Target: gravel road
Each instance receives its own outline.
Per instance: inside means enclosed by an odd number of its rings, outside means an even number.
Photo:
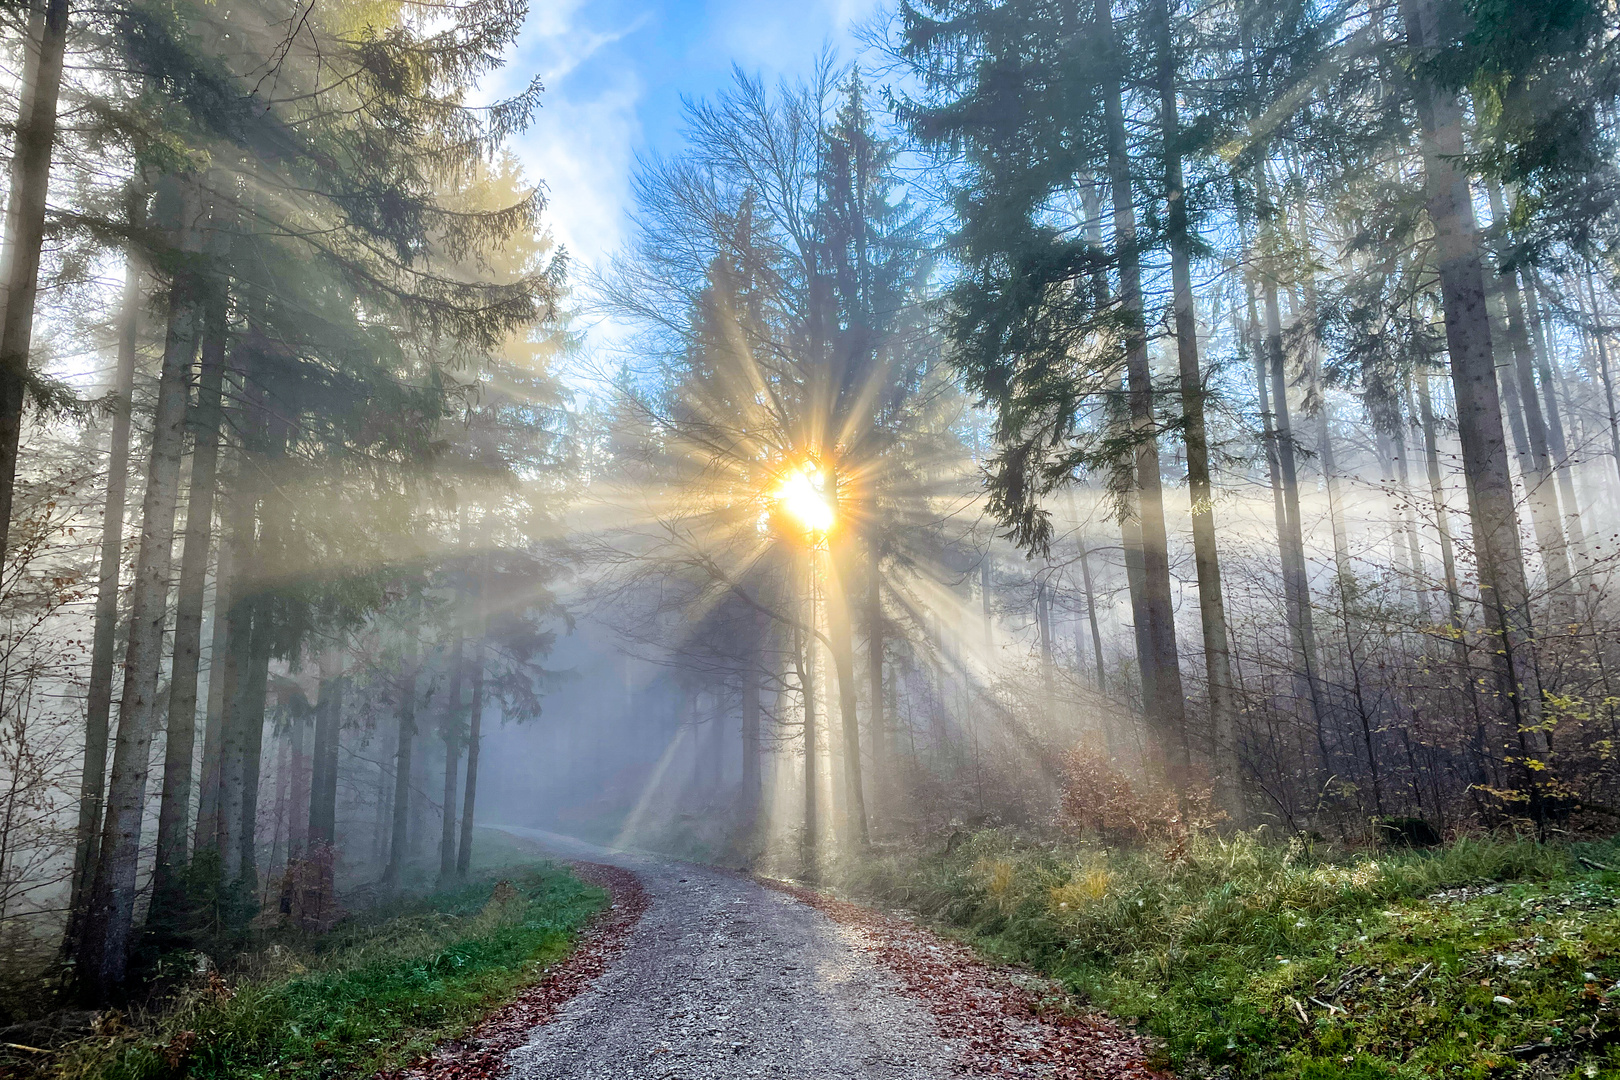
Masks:
[[[794,1080],[935,1080],[958,1075],[963,1043],[940,1036],[931,1013],[903,991],[894,973],[877,966],[857,944],[857,935],[807,905],[736,875],[654,857],[609,851],[542,831],[511,827],[503,830],[535,843],[558,857],[619,865],[637,873],[652,901],[623,951],[591,988],[568,1002],[552,1022],[534,1030],[530,1043],[509,1055],[513,1080],[708,1080],[712,1078],[785,1077]]]

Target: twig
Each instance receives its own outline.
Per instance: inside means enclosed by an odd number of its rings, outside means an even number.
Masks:
[[[0,1042],[0,1046],[10,1049],[45,1055],[52,1053],[49,1050],[10,1042]]]
[[[1320,1007],[1327,1009],[1330,1013],[1341,1012],[1346,1012],[1343,1008],[1334,1004],[1319,999],[1311,996],[1308,1000]]]
[[[1296,999],[1289,995],[1286,999],[1288,1003],[1292,1004],[1299,1016],[1302,1023],[1308,1026],[1310,1022],[1308,1015],[1302,1004]]]
[[[1599,871],[1611,871],[1615,868],[1582,856],[1577,856],[1577,862],[1589,869]]]
[[[1425,963],[1402,988],[1403,992],[1410,989],[1424,974],[1428,972],[1433,965],[1432,963]]]

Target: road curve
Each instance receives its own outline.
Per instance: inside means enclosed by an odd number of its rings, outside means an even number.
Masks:
[[[958,1075],[963,1043],[941,1036],[929,1011],[903,991],[897,977],[868,958],[851,931],[797,900],[733,874],[647,855],[607,850],[536,829],[501,827],[558,857],[619,865],[637,874],[652,901],[621,953],[592,987],[566,1004],[552,1022],[534,1029],[529,1042],[508,1057],[513,1080],[715,1080],[719,1078],[782,1077],[794,1080],[933,1080]]]

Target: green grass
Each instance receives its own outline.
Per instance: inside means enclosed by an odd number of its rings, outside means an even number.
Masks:
[[[342,923],[330,933],[295,946],[273,945],[245,965],[246,975],[229,983],[194,976],[160,1015],[141,1019],[122,1031],[85,1041],[60,1056],[55,1073],[64,1080],[149,1080],[177,1076],[231,1080],[266,1077],[319,1080],[364,1075],[408,1060],[438,1042],[466,1030],[570,950],[576,929],[607,902],[606,894],[557,867],[538,863],[515,847],[511,852],[485,835],[483,863],[507,866],[460,887],[400,902]],[[517,893],[503,903],[492,896],[498,878],[509,880]]]
[[[1582,869],[1575,856],[1620,867],[1620,846],[1557,848],[1522,842],[1462,841],[1431,853],[1324,853],[1300,844],[1271,846],[1252,837],[1197,839],[1184,859],[1077,844],[1037,845],[1000,832],[980,833],[950,855],[895,855],[847,867],[841,885],[856,896],[907,908],[956,931],[997,957],[1024,962],[1059,977],[1084,998],[1140,1025],[1159,1040],[1169,1065],[1189,1074],[1216,1067],[1229,1076],[1342,1080],[1419,1077],[1620,1077],[1620,874]]]

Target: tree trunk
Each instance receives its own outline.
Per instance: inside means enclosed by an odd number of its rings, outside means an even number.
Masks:
[[[394,891],[399,888],[403,862],[407,856],[410,811],[413,744],[416,731],[415,720],[417,688],[417,627],[413,624],[406,628],[406,644],[403,652],[397,720],[398,739],[396,752],[391,829],[388,858],[381,883],[386,891]]]
[[[1096,680],[1099,693],[1107,694],[1107,684],[1103,651],[1096,609],[1095,595],[1087,548],[1082,542],[1079,552],[1079,557],[1089,625],[1095,657],[1096,671]]]
[[[742,671],[741,705],[741,747],[742,751],[741,806],[741,835],[752,839],[761,802],[761,722],[762,718],[760,672],[752,665]],[[762,657],[757,651],[754,655],[756,661]]]
[[[882,603],[881,545],[876,533],[877,525],[869,526],[866,548],[868,559],[866,578],[867,589],[865,618],[868,650],[867,660],[870,701],[870,738],[872,749],[873,776],[870,784],[873,800],[881,812],[880,784],[889,784],[892,778],[889,719],[886,714],[884,687],[885,643]],[[755,681],[754,688],[756,711],[758,707],[758,687]]]
[[[227,692],[234,693],[234,674],[226,675],[232,669],[229,631],[230,585],[232,574],[232,544],[227,541],[225,511],[221,511],[221,535],[215,569],[211,637],[208,666],[209,675],[198,809],[193,842],[194,850],[210,849],[218,852],[221,790],[223,781],[226,705],[232,699]],[[231,488],[236,477],[228,475],[221,486]]]
[[[220,782],[214,843],[219,851],[225,882],[234,882],[239,875],[241,846],[239,836],[243,799],[245,727],[242,715],[241,686],[252,666],[253,598],[247,568],[256,561],[256,501],[250,481],[252,464],[244,460],[237,471],[229,533],[233,580],[229,583],[225,638],[228,646],[221,675],[222,719]]]
[[[462,634],[457,634],[451,659],[451,674],[441,728],[441,732],[445,755],[442,792],[439,880],[447,884],[455,874],[456,848],[456,819],[457,767],[460,758],[462,694],[465,675],[463,654],[464,644]]]
[[[798,632],[794,658],[803,700],[803,736],[805,760],[803,777],[804,795],[803,832],[801,836],[801,875],[805,881],[814,881],[818,875],[819,809],[818,741],[815,675],[816,661],[816,639],[813,632],[815,599],[814,574],[813,568],[810,573],[811,585],[810,620],[812,633]]]
[[[1462,115],[1456,100],[1420,86],[1419,96],[1425,189],[1429,217],[1437,235],[1440,285],[1482,600],[1496,647],[1491,650],[1506,718],[1517,734],[1524,766],[1522,773],[1533,819],[1543,825],[1542,781],[1537,772],[1548,757],[1548,743],[1540,724],[1541,706],[1533,659],[1533,630],[1497,384],[1479,240],[1467,174],[1463,170]],[[1435,9],[1431,0],[1401,0],[1410,43],[1419,50],[1428,46]]]
[[[107,490],[103,514],[91,663],[87,692],[86,733],[70,907],[69,950],[76,948],[79,928],[98,857],[110,725],[132,417],[132,395],[137,353],[142,269],[133,242],[126,249],[126,277],[120,309],[108,463]],[[127,217],[132,231],[145,223],[145,192],[140,187],[131,187]]]
[[[239,682],[237,711],[240,722],[241,770],[240,816],[236,822],[238,851],[236,863],[236,879],[257,894],[259,886],[257,859],[258,799],[260,784],[268,673],[275,638],[273,600],[269,593],[262,593],[252,601],[251,647],[246,668],[242,671]]]
[[[1296,606],[1292,623],[1305,693],[1324,754],[1327,717],[1319,671],[1309,573],[1305,559],[1294,440],[1290,416],[1286,363],[1277,282],[1270,271],[1262,272],[1262,290],[1265,318],[1265,353],[1268,361],[1275,448],[1283,501],[1283,560],[1285,577],[1292,578],[1291,597]],[[1269,199],[1263,167],[1257,172],[1257,194],[1262,203]]]
[[[290,740],[290,767],[287,858],[289,862],[303,856],[309,849],[309,821],[310,793],[313,779],[308,741],[309,715],[307,704],[299,705],[301,697],[295,700],[292,714],[289,718]]]
[[[828,590],[828,619],[835,673],[838,681],[847,823],[851,844],[864,848],[870,843],[863,782],[853,642],[853,589],[855,570],[851,543],[834,540],[828,547],[829,560],[834,560],[835,576]],[[831,492],[837,493],[836,475],[828,485]]]
[[[460,841],[457,854],[457,874],[463,877],[469,874],[477,790],[485,680],[484,640],[482,633],[474,650],[467,750],[466,773],[463,790],[463,803],[460,827]]]
[[[1430,617],[1428,602],[1428,585],[1420,542],[1412,513],[1413,499],[1405,431],[1408,417],[1399,415],[1391,434],[1394,477],[1398,492],[1400,527],[1405,539],[1407,559],[1411,567],[1413,593],[1419,615],[1426,624]],[[1408,395],[1410,387],[1403,387],[1403,397]],[[1406,402],[1406,408],[1409,414],[1410,402]]]
[[[1119,271],[1119,301],[1127,320],[1125,355],[1132,429],[1135,438],[1134,479],[1125,515],[1139,528],[1143,583],[1136,617],[1139,643],[1147,649],[1140,657],[1144,694],[1144,710],[1157,731],[1155,752],[1160,755],[1171,778],[1185,777],[1189,764],[1184,698],[1179,667],[1151,376],[1143,318],[1140,266],[1128,146],[1119,78],[1116,73],[1104,93],[1109,171]],[[1098,0],[1095,9],[1097,23],[1106,41],[1113,42],[1112,12],[1107,0]]]
[[[342,688],[341,667],[334,650],[325,650],[319,660],[320,674],[316,715],[309,816],[309,847],[312,852],[318,848],[332,846],[335,841],[335,811],[337,786],[338,742],[341,722]]]
[[[1503,301],[1508,349],[1513,369],[1503,375],[1510,389],[1508,406],[1515,414],[1522,410],[1528,443],[1528,455],[1520,460],[1532,522],[1542,554],[1556,621],[1566,623],[1573,618],[1572,575],[1558,501],[1546,422],[1538,396],[1534,370],[1535,364],[1516,274],[1495,275],[1493,282]],[[1506,210],[1499,185],[1491,181],[1488,188],[1493,217],[1505,219]]]
[[[1183,417],[1194,553],[1209,700],[1213,774],[1216,802],[1232,821],[1241,824],[1243,811],[1235,744],[1236,717],[1229,640],[1218,551],[1205,416],[1205,390],[1198,352],[1196,311],[1190,270],[1191,244],[1181,156],[1175,58],[1167,0],[1155,0],[1152,15],[1158,35],[1157,58],[1164,157],[1166,220],[1171,259],[1174,322]]]
[[[1573,477],[1572,462],[1561,414],[1555,391],[1555,381],[1546,329],[1533,281],[1526,276],[1523,293],[1527,308],[1528,322],[1533,331],[1533,351],[1543,393],[1550,455],[1557,475],[1568,545],[1578,561],[1586,555],[1584,529]]]
[[[0,240],[0,285],[4,290],[0,319],[0,562],[6,554],[20,444],[21,423],[25,400],[51,162],[56,133],[58,100],[63,69],[68,18],[68,0],[31,0],[3,236]]]
[[[187,860],[187,829],[191,806],[196,708],[202,622],[213,521],[216,467],[222,420],[221,402],[227,329],[226,295],[217,284],[205,295],[198,396],[192,419],[194,439],[183,550],[177,595],[163,783],[159,815],[153,891],[156,897],[167,898],[177,885],[176,874]]]
[[[1611,438],[1611,452],[1618,472],[1620,469],[1620,413],[1617,408],[1606,343],[1607,329],[1602,323],[1602,317],[1591,275],[1587,275],[1586,283],[1591,302],[1591,337],[1595,339],[1599,361],[1599,372],[1604,389],[1608,426]],[[1577,287],[1575,291],[1578,303],[1584,307]]]
[[[190,269],[181,269],[173,283],[142,515],[142,530],[131,596],[130,628],[119,719],[100,850],[77,970],[89,995],[102,998],[124,984],[130,945],[151,748],[157,720],[157,694],[160,677],[190,370],[196,346],[196,284]],[[183,254],[196,251],[194,222],[199,206],[194,185],[187,184],[180,235]]]

